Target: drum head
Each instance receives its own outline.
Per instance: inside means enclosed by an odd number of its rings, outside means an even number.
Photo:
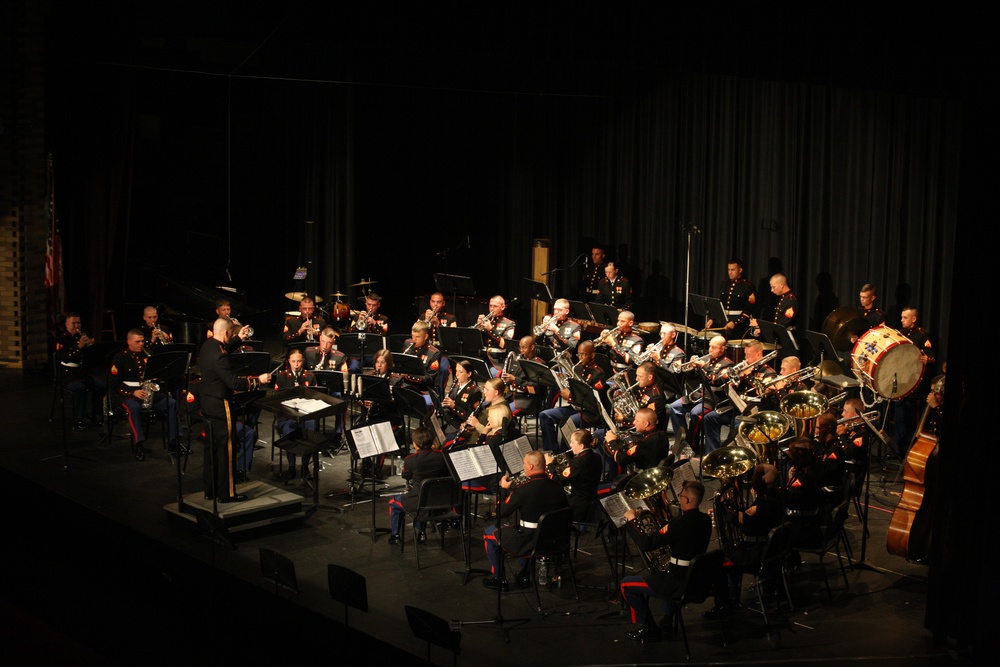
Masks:
[[[904,398],[918,388],[926,368],[920,361],[921,350],[901,333],[888,327],[881,326],[867,331],[859,338],[852,351],[852,367],[862,383],[868,386],[879,395],[888,399]]]

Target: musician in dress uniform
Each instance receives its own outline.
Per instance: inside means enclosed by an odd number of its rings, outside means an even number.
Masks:
[[[761,313],[763,319],[785,327],[789,330],[794,330],[799,318],[799,304],[797,298],[788,285],[786,277],[782,274],[775,274],[769,279],[770,291],[778,298],[773,312]],[[752,320],[750,325],[755,327],[753,335],[758,337],[760,333],[756,320]]]
[[[614,452],[613,459],[618,466],[623,469],[629,466],[633,467],[637,470],[642,470],[658,466],[670,454],[670,446],[668,436],[659,426],[655,412],[649,408],[643,408],[638,410],[632,423],[638,439],[632,441],[631,445],[626,448],[617,449],[615,444],[620,436],[613,433],[606,434],[605,440],[607,449]]]
[[[411,337],[404,342],[404,353],[415,355],[421,360],[423,367],[423,374],[419,376],[404,376],[404,381],[423,392],[439,388],[438,373],[440,366],[441,352],[429,342],[429,326],[424,320],[418,320],[411,326]]]
[[[705,372],[708,382],[704,397],[694,401],[687,394],[670,404],[670,419],[675,435],[675,457],[679,454],[678,449],[682,440],[680,434],[687,432],[686,414],[690,413],[691,417],[695,418],[707,411],[723,405],[728,400],[724,393],[728,380],[723,370],[732,365],[732,361],[725,357],[726,339],[722,336],[715,336],[710,340],[708,357],[692,360],[691,364]],[[706,445],[705,454],[711,452]]]
[[[567,299],[557,299],[553,305],[553,313],[546,318],[547,322],[541,332],[542,339],[541,343],[552,348],[557,352],[567,349],[575,349],[581,340],[581,325],[569,318],[570,306]]]
[[[84,351],[95,341],[82,331],[80,315],[74,312],[66,313],[64,321],[64,329],[57,338],[55,346],[55,357],[63,385],[71,393],[73,424],[73,430],[85,431],[84,417],[89,417],[94,424],[100,424],[101,405],[106,388],[106,382],[101,376],[89,373],[84,366]],[[87,389],[92,390],[92,405],[89,413],[85,398]]]
[[[822,462],[816,454],[814,446],[807,436],[799,436],[791,442],[788,452],[790,460],[784,488],[784,501],[793,546],[814,547],[821,538],[820,519],[820,510],[823,502],[822,479]]]
[[[157,378],[145,378],[145,367],[150,355],[145,348],[145,342],[142,331],[138,329],[131,329],[127,335],[127,348],[114,357],[110,371],[112,385],[110,391],[118,406],[125,411],[135,445],[135,458],[140,461],[145,460],[145,451],[143,445],[146,435],[142,421],[142,406],[147,397],[147,392],[143,387],[143,380],[153,380]],[[176,452],[178,444],[177,402],[175,398],[164,391],[157,391],[151,408],[164,414],[168,424],[169,447]]]
[[[288,321],[285,325],[283,333],[283,340],[285,344],[307,341],[313,342],[318,338],[320,333],[326,326],[325,319],[315,316],[316,307],[314,299],[310,297],[304,297],[299,304],[299,316]]]
[[[659,383],[655,369],[655,365],[651,362],[644,362],[635,371],[636,382],[631,390],[638,408],[648,408],[656,412],[657,424],[665,424],[667,417],[667,404],[666,397]],[[617,422],[625,421],[628,415],[624,415],[615,407],[614,416]],[[623,391],[629,388],[621,387]]]
[[[374,292],[370,292],[365,298],[365,310],[360,314],[352,327],[352,331],[363,333],[371,333],[381,335],[387,335],[389,326],[388,317],[379,313],[382,297],[378,294]]]
[[[222,318],[230,318],[232,313],[232,308],[231,301],[227,298],[221,297],[216,299],[214,305],[215,319]],[[214,335],[213,326],[214,328],[214,319],[209,323],[206,335],[207,338],[212,338]]]
[[[602,335],[597,344],[607,348],[612,365],[619,370],[626,368],[642,352],[643,340],[633,332],[634,315],[631,311],[625,310],[619,313],[616,329]]]
[[[230,318],[218,318],[213,325],[213,337],[203,343],[199,353],[199,363],[202,373],[201,394],[203,414],[211,426],[211,443],[206,444],[204,456],[203,473],[206,499],[211,499],[215,493],[219,502],[233,502],[247,500],[246,495],[236,493],[233,460],[235,455],[233,406],[232,401],[235,391],[254,391],[270,383],[270,374],[255,376],[237,376],[231,362],[230,338],[246,339],[249,327],[244,325],[236,332]],[[213,466],[213,449],[215,457]]]
[[[649,359],[660,368],[671,373],[678,373],[680,364],[685,356],[684,350],[676,345],[677,332],[675,326],[669,323],[663,323],[660,329],[660,341],[649,346],[646,351],[650,353]]]
[[[731,403],[727,404],[708,413],[703,418],[706,440],[706,452],[713,451],[721,446],[721,426],[731,426],[736,415],[736,408]],[[726,373],[731,382],[735,382],[737,393],[743,396],[747,396],[756,388],[752,380],[763,380],[777,376],[775,370],[766,364],[761,364],[752,369],[742,372],[735,379],[731,372]],[[763,358],[763,344],[757,340],[750,340],[745,347],[745,355],[744,368],[759,361]]]
[[[577,428],[598,423],[600,415],[580,411],[571,405],[543,410],[539,416],[539,424],[543,437],[543,448],[547,451],[557,452],[562,450],[559,445],[557,434],[557,428],[568,416]],[[576,377],[600,392],[604,387],[605,373],[595,361],[595,347],[592,341],[583,341],[577,348],[578,362],[574,368]],[[563,400],[569,401],[571,397],[570,388],[560,390]]]
[[[591,251],[591,259],[590,266],[586,268],[581,278],[581,300],[585,302],[594,301],[600,296],[599,283],[605,276],[605,262],[606,254],[605,249],[601,246],[594,246]]]
[[[461,425],[461,429],[452,444],[459,445],[469,442],[476,442],[483,433],[487,431],[488,423],[487,414],[490,407],[505,404],[504,391],[505,386],[500,378],[490,378],[483,384],[482,393],[482,398],[472,412]]]
[[[756,304],[756,297],[753,285],[745,278],[743,262],[737,258],[732,258],[727,264],[727,279],[722,282],[719,298],[728,317],[724,329],[727,339],[738,339],[743,337],[753,317]],[[706,323],[706,328],[713,327],[713,322],[710,318]]]
[[[876,288],[870,284],[866,284],[861,288],[859,296],[860,304],[858,309],[859,313],[868,323],[871,328],[884,324],[885,318],[885,313],[875,305],[876,295]]]
[[[895,414],[894,419],[896,440],[901,458],[904,458],[913,438],[920,409],[919,400],[925,390],[921,387],[916,390],[908,396],[894,402]],[[935,354],[929,332],[917,324],[919,312],[916,307],[908,306],[901,311],[901,326],[900,331],[920,350],[919,361],[926,367],[933,368],[935,361]],[[925,371],[923,383],[927,383],[934,373]]]
[[[487,340],[485,345],[494,365],[498,366],[503,363],[499,357],[508,347],[508,343],[514,339],[515,329],[515,322],[505,316],[506,303],[504,297],[496,295],[489,300],[489,314],[479,316],[475,326],[486,333]]]
[[[159,324],[159,318],[157,310],[155,306],[146,306],[143,312],[143,324],[140,328],[144,337],[144,345],[147,351],[157,346],[168,344],[173,342],[173,337],[169,329],[164,325]]]
[[[418,506],[421,488],[425,480],[429,479],[449,476],[450,472],[444,454],[432,449],[434,434],[430,429],[419,427],[412,431],[411,436],[414,452],[404,459],[401,476],[409,484],[406,493],[392,496],[389,501],[390,519],[390,545],[397,544],[405,516],[405,511],[415,512]],[[414,522],[414,529],[417,534],[417,541],[422,544],[427,540],[424,522]]]
[[[494,577],[483,579],[483,585],[489,588],[508,588],[508,580],[499,577],[498,569],[500,564],[501,548],[515,556],[524,556],[534,537],[540,517],[545,513],[569,507],[567,496],[561,485],[550,479],[547,474],[543,452],[534,450],[527,453],[523,459],[524,473],[528,481],[510,491],[498,510],[498,522],[520,512],[520,518],[517,525],[504,527],[500,539],[496,536],[497,526],[490,526],[484,532],[484,544]],[[500,487],[511,489],[510,477],[505,474],[500,481]],[[518,578],[522,583],[526,583],[523,573],[528,559],[521,557],[522,574]]]
[[[423,318],[431,327],[431,339],[432,343],[437,344],[441,341],[437,332],[440,327],[457,327],[457,321],[455,316],[445,311],[446,302],[443,294],[439,292],[435,292],[429,298],[429,307],[425,310]]]
[[[311,370],[347,372],[348,368],[346,361],[346,355],[338,350],[334,349],[337,333],[332,327],[327,326],[320,332],[316,346],[305,348],[305,367]]]
[[[299,387],[315,387],[317,383],[316,376],[304,367],[304,355],[300,350],[294,349],[288,355],[287,363],[288,368],[274,376],[274,390],[279,391]],[[314,420],[307,420],[301,423],[293,419],[287,418],[278,418],[275,423],[275,427],[280,437],[287,436],[301,429],[312,431],[318,430],[318,422]],[[293,480],[296,476],[296,455],[290,451],[286,450],[288,468],[283,475],[279,473],[275,475],[274,481]]]
[[[569,457],[568,462],[560,470],[553,455],[545,454],[547,470],[554,481],[569,490],[569,501],[572,511],[574,522],[586,522],[590,515],[590,511],[597,499],[597,492],[602,472],[602,467],[599,454],[593,448],[594,438],[590,431],[581,429],[574,432],[570,439],[570,452],[564,453],[563,457]]]
[[[525,412],[529,414],[537,414],[541,405],[542,393],[542,386],[534,381],[529,381],[520,364],[523,359],[544,365],[544,360],[537,355],[534,336],[526,335],[519,340],[519,355],[512,356],[509,369],[501,374],[501,380],[513,390],[513,398],[511,404],[511,408],[514,413]]]
[[[677,609],[670,600],[682,591],[691,560],[707,551],[712,531],[712,522],[710,517],[700,511],[699,506],[704,495],[704,487],[699,481],[685,481],[678,499],[682,514],[668,523],[657,532],[647,534],[641,531],[635,521],[637,514],[632,508],[624,514],[626,530],[639,550],[644,553],[665,547],[671,547],[670,567],[668,572],[649,572],[644,576],[632,576],[621,578],[620,587],[622,595],[630,609],[632,622],[638,626],[625,634],[628,638],[645,642],[657,640],[673,634],[673,619]],[[662,598],[663,618],[657,627],[648,607],[650,597]]]
[[[474,379],[475,369],[470,361],[463,359],[454,365],[455,378],[451,388],[441,402],[445,412],[444,416],[451,425],[456,426],[463,424],[479,407],[483,400],[483,396]]]
[[[604,270],[605,277],[598,284],[598,290],[597,303],[605,304],[621,310],[631,307],[633,291],[628,278],[619,275],[619,269],[615,261],[607,261]]]

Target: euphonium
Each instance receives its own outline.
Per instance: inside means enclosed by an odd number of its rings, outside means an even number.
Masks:
[[[638,381],[632,385],[623,389],[617,389],[612,393],[611,398],[613,409],[621,414],[622,418],[625,423],[631,423],[640,408],[637,398],[633,392],[636,387],[638,387]]]
[[[560,370],[559,377],[560,389],[567,389],[569,386],[569,378],[580,379],[576,374],[576,366],[571,361],[569,348],[553,356],[553,361],[558,365]]]

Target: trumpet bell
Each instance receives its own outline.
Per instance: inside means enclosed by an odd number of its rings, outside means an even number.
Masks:
[[[755,467],[758,462],[758,456],[750,449],[737,444],[717,449],[706,455],[702,462],[702,470],[705,475],[722,479],[729,479],[743,475]]]
[[[650,498],[664,491],[669,485],[672,478],[672,470],[666,466],[648,469],[639,473],[628,482],[623,492],[626,497],[635,500]]]

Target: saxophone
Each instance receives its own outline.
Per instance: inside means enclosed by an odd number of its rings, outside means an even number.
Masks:
[[[152,409],[153,404],[156,392],[160,391],[160,386],[155,380],[143,380],[141,384],[141,388],[145,393],[145,397],[142,402],[142,410],[148,410]]]

